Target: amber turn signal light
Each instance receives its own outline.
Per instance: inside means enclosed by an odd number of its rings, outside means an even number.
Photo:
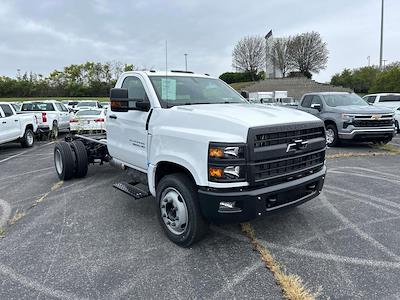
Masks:
[[[210,167],[209,169],[209,173],[210,177],[214,177],[221,178],[223,175],[223,169],[219,168]]]
[[[210,147],[209,152],[209,156],[215,158],[219,158],[223,157],[224,153],[223,154],[223,150],[222,148],[214,147]]]

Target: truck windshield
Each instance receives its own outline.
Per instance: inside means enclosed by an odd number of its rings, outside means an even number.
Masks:
[[[246,101],[239,95],[219,80],[211,78],[176,76],[149,76],[152,84],[155,90],[161,105],[164,107],[170,107],[178,105],[205,104],[234,103],[245,103]]]
[[[369,104],[363,99],[357,95],[355,94],[334,94],[330,95],[323,95],[323,97],[327,105],[331,107],[342,106],[348,106],[352,105],[363,106],[368,106]]]

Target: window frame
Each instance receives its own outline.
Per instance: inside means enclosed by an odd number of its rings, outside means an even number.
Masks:
[[[1,103],[0,106],[3,112],[5,118],[10,117],[12,117],[14,114],[13,110],[10,106],[9,104]],[[11,115],[7,115],[7,114],[3,107],[7,107],[11,112]]]

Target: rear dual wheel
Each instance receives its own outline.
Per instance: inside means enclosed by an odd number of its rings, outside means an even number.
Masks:
[[[54,150],[54,161],[57,174],[60,180],[68,180],[74,177],[79,178],[86,176],[88,168],[88,159],[86,149],[84,145],[81,141],[77,140],[70,143],[63,141],[56,143]]]

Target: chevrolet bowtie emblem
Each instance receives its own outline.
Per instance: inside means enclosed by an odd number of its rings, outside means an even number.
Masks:
[[[304,141],[300,139],[301,140],[294,140],[291,144],[290,142],[287,146],[286,152],[294,151],[303,150],[308,147],[308,141]]]
[[[373,120],[378,120],[383,116],[379,115],[372,115],[371,118]]]

